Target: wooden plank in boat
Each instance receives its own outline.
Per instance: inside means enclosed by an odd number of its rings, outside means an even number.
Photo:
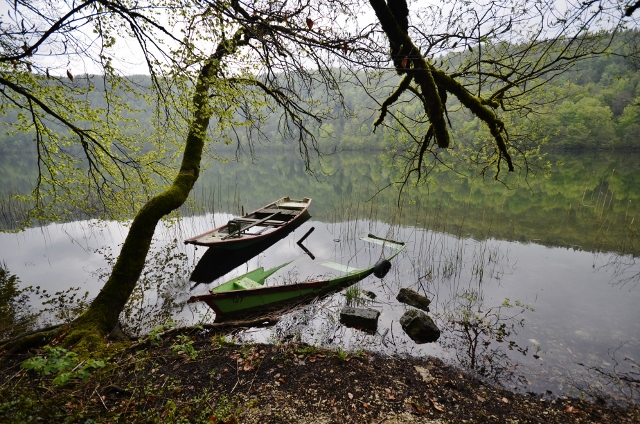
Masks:
[[[293,208],[302,209],[308,205],[304,202],[300,202],[290,201],[288,202],[284,202],[279,204],[278,207],[281,208]]]
[[[256,219],[242,218],[237,218],[233,220],[241,223],[270,226],[281,226],[287,223],[287,221],[277,220],[268,220],[264,221]]]
[[[294,210],[282,209],[278,209],[270,208],[268,209],[264,209],[257,212],[262,213],[266,213],[270,214],[277,213],[284,215],[290,215],[294,216],[299,214],[300,211]]]

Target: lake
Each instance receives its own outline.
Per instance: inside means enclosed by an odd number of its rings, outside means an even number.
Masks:
[[[408,243],[404,252],[392,261],[392,271],[382,280],[371,276],[356,285],[356,303],[381,311],[377,333],[370,334],[342,326],[337,317],[347,300],[344,291],[285,315],[275,327],[238,333],[237,340],[268,342],[295,340],[353,351],[365,349],[392,354],[438,356],[508,388],[551,396],[566,395],[610,398],[615,401],[638,400],[638,365],[640,361],[640,270],[637,220],[640,202],[640,155],[595,153],[554,155],[550,159],[564,163],[547,174],[524,181],[513,178],[507,185],[445,173],[434,174],[428,187],[407,187],[400,197],[394,189],[380,190],[394,180],[393,174],[383,168],[376,154],[342,152],[324,165],[328,175],[315,177],[305,174],[303,162],[291,156],[262,153],[258,164],[238,163],[213,164],[204,172],[181,219],[165,223],[158,230],[149,264],[132,304],[123,319],[130,332],[142,332],[171,318],[184,325],[213,320],[212,312],[200,304],[185,305],[189,295],[204,293],[207,288],[260,266],[271,267],[305,256],[295,242],[313,226],[305,245],[314,255],[344,263],[353,258],[357,239],[370,233]],[[95,295],[126,232],[126,225],[112,222],[80,221],[45,225],[16,234],[0,234],[0,259],[25,285],[39,285],[53,294],[76,286],[79,298],[88,291],[88,299]],[[311,218],[289,236],[210,285],[200,284],[191,290],[190,275],[206,249],[182,245],[182,240],[226,222],[241,210],[250,211],[282,196],[312,197]],[[437,343],[417,345],[403,333],[398,321],[408,307],[394,299],[402,286],[419,292],[432,299],[430,314],[443,333]],[[40,307],[35,296],[31,307]]]

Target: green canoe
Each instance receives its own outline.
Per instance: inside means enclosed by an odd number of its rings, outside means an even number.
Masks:
[[[318,261],[301,264],[297,261],[289,262],[267,270],[259,268],[235,278],[212,289],[207,294],[191,297],[187,303],[204,302],[216,312],[216,321],[220,321],[234,315],[262,310],[266,310],[301,300],[311,299],[353,284],[372,274],[382,268],[385,275],[390,265],[389,261],[404,249],[404,243],[384,239],[371,235],[360,239],[366,242],[378,244],[391,249],[387,257],[363,269],[354,268],[334,262],[326,261]],[[295,281],[298,269],[305,269],[314,266],[314,271],[318,271],[325,276],[314,278],[300,282]],[[264,285],[269,277],[279,284]]]

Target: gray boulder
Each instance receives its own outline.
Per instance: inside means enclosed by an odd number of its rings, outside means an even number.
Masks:
[[[440,336],[440,330],[429,316],[423,312],[415,309],[413,309],[405,312],[400,320],[400,324],[407,335],[415,342],[419,344],[433,342],[437,341]]]
[[[428,312],[429,312],[429,306],[431,301],[427,297],[423,296],[416,292],[410,289],[405,288],[401,288],[396,298],[400,302]]]

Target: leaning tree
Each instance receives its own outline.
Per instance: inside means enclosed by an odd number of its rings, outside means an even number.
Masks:
[[[99,344],[114,326],[140,277],[157,223],[184,203],[199,175],[207,141],[232,141],[231,136],[245,130],[251,137],[260,135],[260,125],[266,113],[281,113],[280,130],[295,141],[306,162],[319,149],[309,125],[331,117],[334,110],[327,102],[343,104],[339,89],[341,75],[375,90],[359,71],[388,78],[395,87],[381,86],[386,91],[374,127],[389,125],[400,144],[394,146],[404,168],[402,183],[421,178],[436,164],[453,167],[442,151],[456,149],[466,160],[479,163],[484,170],[525,168],[540,142],[513,134],[511,116],[536,111],[530,94],[580,60],[594,54],[610,53],[611,39],[627,25],[621,5],[615,2],[595,1],[555,5],[554,1],[487,0],[432,3],[420,9],[402,0],[289,0],[284,2],[269,0],[167,0],[160,2],[125,0],[16,0],[7,3],[0,27],[0,111],[15,117],[11,131],[27,132],[33,138],[32,151],[39,175],[30,197],[32,219],[61,219],[68,209],[121,220],[134,212],[128,235],[107,282],[87,309],[73,322],[6,343],[3,348],[19,349],[60,339],[64,344]],[[486,127],[488,136],[465,147],[453,140],[449,131],[452,108],[470,112]],[[141,96],[155,108],[151,127],[143,127],[136,120],[130,97]],[[151,84],[126,75],[128,62],[141,60]],[[309,97],[317,87],[324,87],[322,100]],[[418,105],[410,114],[403,106]],[[100,103],[90,100],[102,92]]]
[[[258,134],[265,113],[281,113],[280,130],[283,135],[294,140],[309,166],[312,154],[321,154],[310,126],[328,117],[333,112],[308,95],[318,86],[326,87],[324,97],[340,104],[338,60],[344,58],[348,48],[356,49],[367,44],[367,31],[353,26],[343,32],[338,24],[349,18],[353,4],[348,1],[239,2],[211,1],[176,1],[154,2],[91,0],[85,2],[42,0],[18,0],[10,5],[7,17],[1,25],[0,86],[2,112],[16,114],[12,131],[28,131],[33,137],[33,152],[39,175],[32,194],[24,198],[32,203],[31,219],[59,219],[67,208],[118,220],[135,211],[126,239],[106,283],[86,310],[69,325],[58,326],[11,341],[4,346],[14,350],[59,340],[66,345],[97,345],[115,325],[139,278],[158,222],[184,203],[199,175],[205,144],[210,141],[225,141],[242,130]],[[128,98],[142,95],[155,107],[153,131],[140,129]],[[141,57],[151,78],[151,85],[140,86],[140,79],[125,77],[127,62]],[[98,91],[104,95],[99,109],[88,98]],[[133,48],[132,52],[122,48],[124,42]],[[99,72],[99,76],[86,75],[86,71]],[[61,136],[60,127],[69,131]]]

